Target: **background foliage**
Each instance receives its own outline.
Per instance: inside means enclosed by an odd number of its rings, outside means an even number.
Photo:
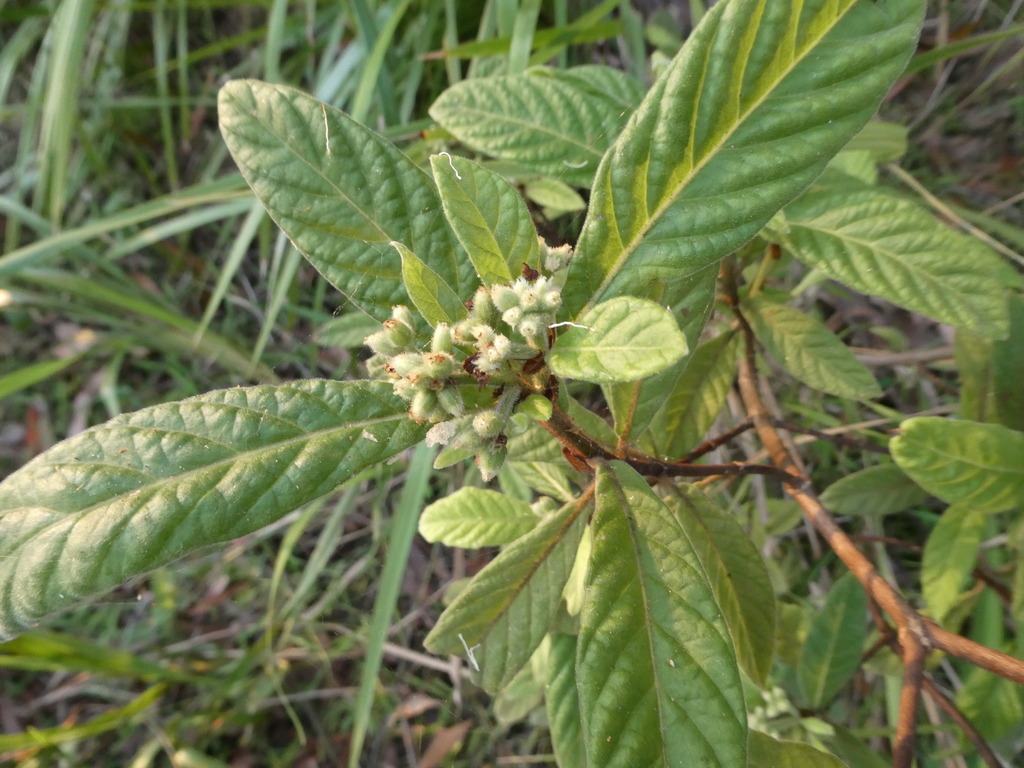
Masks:
[[[319,376],[342,379],[357,369],[360,340],[371,330],[278,234],[231,164],[216,128],[215,91],[227,77],[252,77],[295,85],[377,127],[420,164],[433,149],[448,101],[488,98],[468,80],[436,97],[467,75],[541,62],[611,64],[648,83],[648,54],[673,53],[690,23],[650,4],[467,3],[106,3],[67,0],[25,7],[0,6],[0,156],[4,246],[0,276],[0,473],[10,471],[54,442],[119,413],[225,386]],[[476,765],[550,753],[536,681],[527,676],[490,709],[486,699],[440,659],[419,652],[446,584],[479,570],[494,552],[444,550],[412,537],[417,510],[473,480],[465,467],[431,479],[417,458],[370,471],[364,480],[216,553],[138,580],[101,602],[2,647],[0,751],[24,765],[231,764],[287,765],[345,760],[365,732],[369,764]],[[907,173],[892,167],[888,179],[968,231],[1009,251],[1024,249],[1020,189],[1020,21],[996,4],[930,14],[920,54],[882,113],[909,126]],[[776,395],[820,430],[873,421],[884,430],[897,413],[950,413],[1024,429],[1019,343],[988,339],[984,296],[986,273],[964,276],[969,317],[948,317],[981,333],[949,339],[947,329],[877,301],[866,304],[830,283],[813,292],[814,309],[834,330],[842,328],[891,394],[886,405],[836,405],[790,383]],[[832,508],[856,516],[886,488],[889,507],[857,521],[864,543],[885,535],[901,546],[873,552],[886,574],[901,583],[920,570],[922,599],[937,614],[958,617],[973,638],[1019,653],[1020,632],[1004,623],[1001,597],[1021,594],[1018,521],[962,511],[942,516],[884,463],[867,467],[858,449],[819,442],[802,447],[820,487],[830,486]],[[852,735],[837,727],[830,737],[849,740],[847,760],[871,737],[870,713],[895,708],[895,691],[881,686],[834,698],[862,660],[828,656],[838,637],[853,648],[862,594],[843,573],[798,527],[792,506],[748,480],[733,492],[742,519],[753,528],[775,578],[796,598],[781,618],[787,637],[819,650],[791,663],[780,699],[764,701],[764,716],[806,740],[831,721],[858,724]],[[1024,716],[1019,691],[983,672],[950,668],[964,677],[960,703],[1008,755],[1018,753]],[[575,241],[582,223],[571,188],[537,178],[523,183],[533,211],[551,241]],[[813,254],[827,247],[814,223],[837,206],[825,190],[790,213],[789,244]],[[600,157],[616,129],[612,124],[589,144],[528,161],[567,184],[590,184],[565,157]],[[594,83],[595,108],[622,115],[642,94],[626,79]],[[733,376],[712,352],[685,375],[728,383]],[[700,435],[712,424],[682,399],[670,412]],[[941,727],[934,735],[933,765],[963,748]],[[873,201],[869,189],[838,212],[860,222]],[[983,563],[955,560],[965,541],[988,542]],[[769,335],[774,322],[758,332],[772,356],[784,361],[786,338]],[[829,382],[839,395],[866,394],[865,383],[846,377]],[[521,147],[487,148],[489,154],[524,164]],[[381,298],[370,314],[388,305],[387,276],[380,276]],[[1006,323],[1020,329],[1024,310],[1018,301]],[[928,442],[926,421],[903,439]],[[821,608],[811,627],[802,622],[806,604]],[[911,307],[941,320],[944,306]],[[574,653],[563,636],[548,652]],[[551,100],[567,83],[552,75]],[[460,57],[427,56],[453,47]]]

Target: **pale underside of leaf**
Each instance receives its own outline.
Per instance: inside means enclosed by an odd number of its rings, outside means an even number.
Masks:
[[[784,241],[797,258],[830,277],[857,290],[880,297],[911,310],[991,338],[1005,337],[1009,325],[1006,288],[1020,284],[1020,279],[988,249],[973,239],[947,229],[915,204],[875,189],[842,190],[826,189],[808,194],[786,211],[790,232]]]
[[[472,269],[446,225],[437,191],[429,177],[393,145],[340,112],[292,88],[248,80],[229,81],[220,91],[218,106],[223,137],[247,182],[278,225],[315,267],[359,307],[381,320],[387,319],[391,305],[408,303],[402,286],[400,258],[387,244],[397,240],[416,253],[464,298],[474,285]]]
[[[562,603],[562,596],[586,522],[587,500],[566,504],[559,513],[546,518],[530,532],[510,544],[470,582],[446,610],[424,642],[427,648],[433,653],[462,653],[464,641],[469,647],[480,646],[475,656],[480,666],[479,684],[492,693],[504,687],[526,663],[543,638],[548,633]]]
[[[449,546],[472,548],[507,544],[531,530],[540,521],[527,503],[494,491],[471,487],[465,487],[431,504],[422,513],[419,525],[420,534],[429,542],[441,542]]]
[[[381,462],[421,440],[425,430],[407,418],[407,405],[392,394],[388,385],[311,380],[287,385],[224,390],[122,416],[61,443],[0,483],[0,637],[10,635],[85,596],[101,592],[199,548],[237,538],[270,523],[303,504],[332,491],[368,466]]]
[[[881,396],[881,390],[871,373],[835,335],[817,320],[790,307],[756,297],[744,301],[741,305],[759,341],[777,362],[796,378],[811,387],[840,397],[869,398]]]
[[[913,480],[930,493],[950,503],[968,503],[979,511],[998,512],[1024,504],[1024,433],[994,424],[950,420],[934,417],[917,417],[901,422],[899,434],[891,442],[891,452],[896,462]]]
[[[914,49],[924,4],[916,0],[897,0],[883,4],[815,1],[795,5],[784,0],[736,0],[713,7],[639,107],[600,165],[592,192],[590,209],[570,271],[564,305],[573,317],[600,300],[623,294],[647,296],[651,281],[671,282],[713,264],[752,237],[777,211],[811,183],[832,157],[867,121]]]
[[[571,327],[557,339],[547,357],[548,365],[556,375],[598,383],[632,381],[660,372],[681,358],[687,351],[686,340],[672,316],[664,309],[650,301],[629,297],[618,297],[596,306],[580,319],[579,327]]]
[[[597,504],[593,525],[594,544],[583,605],[577,659],[577,679],[589,765],[614,768],[639,765],[674,766],[704,765],[737,768],[745,765],[746,719],[741,686],[729,634],[697,556],[670,510],[651,492],[644,480],[626,465],[615,462],[598,470]]]

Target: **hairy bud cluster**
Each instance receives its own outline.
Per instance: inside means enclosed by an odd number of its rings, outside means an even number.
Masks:
[[[549,349],[549,331],[561,302],[560,291],[552,279],[527,267],[525,275],[506,285],[480,286],[469,304],[468,317],[453,325],[439,323],[433,330],[429,351],[418,350],[414,316],[406,306],[396,306],[381,330],[365,339],[376,356],[368,363],[390,380],[396,394],[408,402],[413,420],[434,424],[427,436],[428,444],[442,445],[475,454],[478,467],[486,480],[495,476],[505,461],[508,431],[513,428],[512,416],[523,394],[521,378],[525,362],[538,360]],[[494,387],[496,401],[488,407],[467,408],[462,389],[471,385],[478,390],[485,386]]]

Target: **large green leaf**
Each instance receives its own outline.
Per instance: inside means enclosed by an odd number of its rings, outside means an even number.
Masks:
[[[545,692],[545,702],[553,746],[559,768],[587,768],[586,756],[582,738],[582,729],[579,699],[576,684],[575,660],[577,645],[576,636],[554,633],[551,637],[551,647],[549,680]]]
[[[598,470],[596,509],[593,524],[594,542],[582,611],[577,660],[577,679],[588,764],[608,768],[632,766],[715,766],[723,768],[746,768],[746,716],[740,679],[729,632],[702,566],[676,516],[650,489],[645,480],[625,464],[614,462]]]
[[[487,285],[510,282],[520,274],[523,261],[537,268],[539,248],[536,229],[524,202],[517,191],[499,175],[469,160],[444,153],[431,156],[431,167],[440,192],[445,214],[452,228],[468,254],[482,282]]]
[[[999,425],[950,420],[934,417],[917,417],[901,422],[899,435],[891,441],[890,450],[899,467],[928,492],[948,502],[969,504],[978,511],[999,512],[1024,504],[1024,434]]]
[[[420,534],[429,542],[441,542],[449,546],[472,548],[507,544],[525,534],[537,525],[539,518],[531,509],[528,503],[491,490],[469,487],[463,487],[454,493],[431,504],[424,510],[420,518],[419,527]]]
[[[1020,284],[1020,278],[981,242],[944,227],[917,205],[879,189],[853,185],[845,187],[825,186],[802,197],[786,210],[788,233],[778,239],[803,262],[817,268],[829,277],[865,293],[876,295],[913,311],[990,338],[1005,338],[1008,326],[1007,287]]]
[[[223,390],[121,416],[55,446],[0,483],[0,637],[8,637],[49,614],[205,546],[231,540],[271,523],[295,508],[333,490],[365,468],[385,460],[421,440],[426,429],[409,420],[406,406],[385,383],[348,383],[312,380],[292,384]]]
[[[247,182],[281,229],[322,274],[360,308],[384,321],[392,305],[408,303],[402,283],[400,256],[387,244],[396,240],[414,252],[464,299],[471,293],[475,283],[471,266],[458,247],[443,215],[439,196],[430,178],[392,144],[342,113],[292,88],[249,80],[229,81],[220,91],[218,102],[220,125],[227,145]]]
[[[630,297],[618,297],[596,306],[581,317],[578,326],[570,327],[559,336],[546,358],[549,366],[557,376],[598,383],[633,381],[660,372],[681,358],[687,351],[687,343],[674,318],[663,308],[651,301]]]
[[[648,296],[652,282],[672,282],[705,268],[750,239],[782,207],[809,185],[829,161],[866,123],[913,51],[925,5],[921,0],[870,2],[812,0],[798,4],[783,0],[729,0],[711,9],[646,97],[600,165],[591,195],[591,206],[580,237],[564,295],[567,309],[573,317],[594,303],[621,294]],[[670,294],[662,303],[675,304]]]
[[[589,66],[563,72],[535,67],[521,74],[465,80],[446,90],[430,108],[430,116],[462,142],[473,149],[580,186],[589,186],[603,154],[614,140],[640,97],[640,87],[624,74],[606,67]]]
[[[764,684],[771,669],[775,645],[775,598],[770,577],[763,559],[751,540],[734,516],[727,513],[694,486],[683,485],[666,501],[677,511],[678,519],[702,565],[732,636],[740,665],[755,683]]]
[[[925,501],[929,496],[897,466],[891,463],[884,463],[849,474],[828,487],[821,495],[821,501],[836,515],[881,516],[896,513]]]
[[[741,304],[758,340],[778,363],[797,379],[815,389],[842,397],[859,398],[873,398],[881,395],[881,390],[871,373],[833,333],[817,320],[793,308],[766,300],[762,296],[745,300]]]
[[[986,515],[968,505],[955,505],[948,508],[941,516],[926,540],[922,561],[921,574],[922,594],[931,616],[941,622],[959,598],[976,561],[985,526]]]
[[[571,570],[586,522],[586,503],[576,502],[565,505],[560,512],[545,519],[530,532],[510,544],[473,579],[444,612],[423,643],[433,653],[462,653],[466,647],[481,646],[473,657],[480,666],[479,684],[492,693],[504,687],[529,659],[543,638],[548,633],[562,603],[562,593]]]
[[[838,581],[829,592],[823,609],[815,613],[803,649],[797,669],[797,679],[804,697],[812,708],[819,708],[829,701],[859,668],[866,635],[867,603],[863,589],[852,575],[847,575]]]

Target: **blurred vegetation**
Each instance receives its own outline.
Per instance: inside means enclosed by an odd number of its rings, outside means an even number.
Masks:
[[[0,2],[0,477],[62,438],[122,412],[236,384],[321,376],[344,377],[359,364],[359,328],[345,336],[346,303],[280,235],[236,173],[216,127],[216,89],[229,78],[250,77],[295,85],[382,131],[417,160],[425,157],[436,137],[425,110],[446,87],[462,78],[537,63],[606,63],[650,79],[651,54],[673,54],[702,5],[643,2],[357,0],[247,3],[230,0],[43,0]],[[538,692],[524,691],[494,703],[419,648],[446,585],[481,568],[489,554],[448,551],[414,540],[406,568],[381,579],[403,510],[459,487],[460,470],[399,494],[408,465],[399,462],[229,548],[150,575],[94,606],[63,616],[50,628],[0,647],[0,761],[26,766],[305,766],[346,763],[355,722],[366,728],[365,765],[470,766],[552,762],[542,719],[529,714]],[[887,118],[910,126],[909,176],[893,176],[955,223],[968,224],[1003,250],[1024,250],[1024,211],[1019,190],[1024,149],[1024,86],[1019,3],[944,4],[929,17],[916,64],[883,109]],[[941,361],[895,372],[900,390],[920,409],[945,405],[953,383]],[[809,455],[830,481],[856,467],[845,451],[823,444]],[[861,419],[861,414],[822,414],[813,402],[803,403],[819,429]],[[541,223],[553,240],[574,241],[578,218]],[[937,330],[908,321],[896,346]],[[387,635],[369,631],[375,603],[386,619]],[[388,583],[399,588],[391,602],[376,602]],[[334,345],[320,343],[334,318]],[[837,311],[856,311],[836,298]],[[912,517],[905,537],[916,538]]]

